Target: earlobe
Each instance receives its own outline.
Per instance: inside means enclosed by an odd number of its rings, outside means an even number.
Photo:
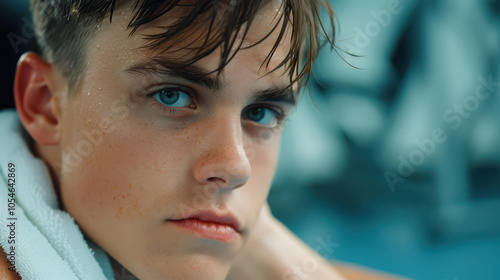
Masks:
[[[16,107],[21,120],[24,126],[33,139],[39,143],[45,145],[55,145],[59,143],[59,101],[58,96],[54,94],[56,88],[53,69],[52,65],[36,54],[31,52],[25,54],[21,57],[17,66],[14,88]]]

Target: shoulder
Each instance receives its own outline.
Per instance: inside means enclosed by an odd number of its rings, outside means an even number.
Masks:
[[[7,280],[21,280],[21,277],[15,272],[9,270],[9,266],[6,252],[5,252],[1,246],[0,247],[0,279]]]

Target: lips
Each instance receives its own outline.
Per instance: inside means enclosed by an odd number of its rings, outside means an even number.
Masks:
[[[191,232],[204,238],[216,240],[228,243],[234,242],[238,237],[241,230],[241,225],[234,215],[230,214],[217,214],[216,212],[208,210],[210,211],[202,211],[191,215],[187,215],[185,218],[173,219],[169,219],[168,221],[177,226]]]

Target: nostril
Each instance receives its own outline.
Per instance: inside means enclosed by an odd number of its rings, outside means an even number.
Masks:
[[[233,188],[236,189],[237,189],[242,187],[247,183],[240,183],[242,184],[238,184],[238,185]]]
[[[214,182],[220,187],[222,186],[220,185],[224,185],[228,182],[226,180],[220,177],[211,177],[206,180],[210,182]]]

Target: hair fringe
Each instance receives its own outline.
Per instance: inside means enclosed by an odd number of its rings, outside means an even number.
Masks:
[[[270,0],[213,0],[199,1],[171,0],[167,1],[149,0],[135,0],[131,6],[134,14],[128,25],[131,30],[129,36],[136,34],[140,27],[158,19],[176,8],[186,11],[185,15],[159,33],[145,36],[146,43],[142,47],[163,53],[176,52],[172,47],[182,44],[184,50],[191,50],[188,55],[183,56],[185,65],[190,65],[214,52],[220,48],[220,62],[218,68],[212,72],[219,72],[235,57],[238,51],[260,44],[280,27],[277,39],[260,67],[268,68],[272,58],[285,37],[286,33],[291,31],[291,46],[287,55],[270,73],[284,67],[290,78],[290,87],[296,85],[299,90],[307,85],[311,75],[313,64],[319,53],[320,48],[327,44],[338,53],[335,44],[335,12],[327,0],[282,0],[276,23],[266,35],[251,46],[243,47],[242,44],[250,29],[257,14]],[[41,50],[53,57],[55,62],[64,68],[63,73],[74,77],[75,67],[67,64],[71,53],[70,48],[80,47],[78,55],[83,56],[84,51],[81,45],[96,31],[96,27],[109,15],[110,23],[113,19],[113,12],[117,6],[129,1],[105,0],[55,0],[49,1],[31,0],[31,5],[35,20],[35,27],[42,35],[36,37]],[[327,12],[332,30],[330,34],[321,19],[321,13],[323,9]],[[203,34],[194,35],[204,26],[207,31]],[[83,64],[83,57],[79,57],[75,63]],[[240,34],[243,38],[238,44],[237,41]],[[72,33],[67,28],[74,28]],[[75,68],[82,71],[81,66]]]

